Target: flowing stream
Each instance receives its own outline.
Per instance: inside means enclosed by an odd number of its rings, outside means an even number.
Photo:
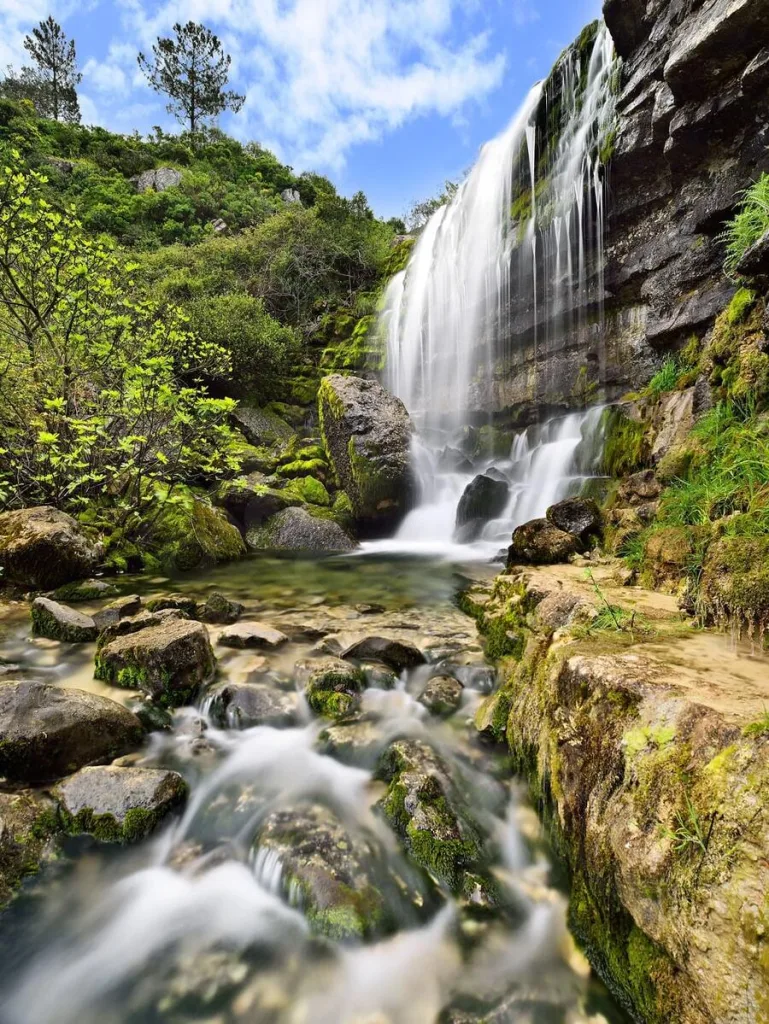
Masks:
[[[282,693],[301,688],[295,664],[313,653],[318,637],[380,634],[408,639],[423,650],[429,661],[390,684],[373,675],[361,707],[367,742],[346,747],[335,733],[335,743],[304,707],[294,727],[231,728],[211,718],[209,697],[176,713],[172,732],[154,733],[136,763],[175,768],[191,785],[186,810],[139,847],[110,848],[87,838],[72,839],[0,919],[0,1019],[6,1024],[133,1024],[148,1022],[295,1024],[409,1024],[486,1021],[546,1024],[595,1024],[624,1021],[568,939],[564,896],[535,813],[493,749],[481,746],[470,724],[475,707],[493,685],[493,670],[484,662],[473,625],[452,603],[468,576],[487,571],[438,562],[365,556],[318,561],[254,559],[189,579],[124,582],[149,594],[172,589],[201,597],[215,587],[245,604],[245,615],[280,627],[293,639],[274,653],[228,651],[216,645],[221,683],[259,682]],[[397,736],[424,741],[441,755],[483,829],[484,856],[502,894],[495,908],[478,908],[438,887],[407,855],[378,807],[385,790],[374,769],[382,752]],[[302,814],[330,815],[368,852],[362,866],[385,902],[387,925],[365,940],[338,941],[314,933],[280,855],[260,842],[262,823],[276,810],[297,816],[296,844],[312,844],[312,831],[302,834]],[[22,674],[125,697],[92,679],[93,645],[60,645],[29,638],[26,605],[4,608],[0,658],[17,663]],[[435,717],[417,699],[429,678],[450,672],[464,683],[459,710],[448,720]]]

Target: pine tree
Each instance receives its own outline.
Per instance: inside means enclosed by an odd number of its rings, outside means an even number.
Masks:
[[[168,96],[171,100],[166,109],[195,136],[207,119],[214,117],[226,109],[237,111],[242,107],[245,97],[223,89],[228,80],[231,57],[223,51],[220,39],[204,26],[190,21],[186,25],[174,24],[175,38],[159,38],[153,48],[153,60],[149,60],[140,52],[138,62],[153,89]]]
[[[41,115],[75,124],[81,120],[76,88],[83,76],[78,72],[75,41],[68,41],[60,25],[50,15],[47,20],[40,22],[24,40],[24,46],[32,58],[35,66],[22,68],[19,78],[7,80],[3,87],[11,91],[15,89],[20,93],[26,90]]]

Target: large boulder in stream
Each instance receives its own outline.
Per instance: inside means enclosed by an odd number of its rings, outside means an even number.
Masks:
[[[250,529],[247,534],[248,547],[253,550],[288,551],[321,554],[346,553],[355,550],[358,545],[340,525],[332,519],[312,515],[303,508],[288,508],[275,515],[263,526]]]
[[[232,729],[246,729],[262,725],[274,728],[288,728],[298,725],[300,717],[299,695],[295,692],[280,690],[274,687],[258,683],[227,683],[218,687],[211,693],[210,713],[213,720],[224,727]]]
[[[129,752],[139,745],[145,732],[137,717],[120,704],[107,698],[75,689],[68,689],[33,681],[12,681],[0,684],[0,774],[15,780],[43,781],[61,776],[87,765],[112,759]]]
[[[98,628],[93,618],[54,600],[40,597],[33,602],[31,609],[33,632],[35,636],[71,643],[79,643],[95,641],[98,634]]]
[[[545,518],[530,521],[514,530],[508,554],[508,566],[524,563],[539,564],[554,564],[567,561],[569,556],[577,552],[581,545],[577,536],[560,529]]]
[[[363,528],[381,532],[392,528],[402,517],[412,502],[414,490],[410,461],[410,451],[413,428],[405,405],[375,381],[332,374],[322,380],[318,396],[319,412],[324,443],[340,485],[350,498],[355,518]]]
[[[0,514],[0,567],[4,581],[33,589],[46,590],[56,588],[68,582],[90,576],[103,556],[102,546],[92,541],[78,522],[54,507],[40,506]]]
[[[486,474],[479,474],[466,488],[457,508],[456,529],[462,541],[468,541],[476,538],[481,532],[484,525],[502,514],[507,504],[509,493],[509,483],[502,478]]]
[[[602,529],[602,520],[600,508],[594,500],[589,498],[574,497],[560,501],[547,509],[546,516],[547,520],[560,530],[577,536],[586,543],[591,539],[599,536]]]

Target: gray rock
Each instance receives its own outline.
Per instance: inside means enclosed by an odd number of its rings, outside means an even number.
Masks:
[[[141,742],[145,731],[136,716],[116,702],[104,697],[74,689],[66,689],[38,682],[5,681],[0,684],[0,772],[10,778],[32,781],[42,781],[60,776],[92,763],[108,760],[131,751]]]
[[[260,471],[222,484],[217,492],[217,502],[236,520],[241,524],[247,533],[255,527],[260,527],[273,516],[288,508],[302,506],[301,498],[295,494],[265,483],[267,478]]]
[[[385,742],[381,726],[368,718],[331,725],[324,729],[319,735],[318,744],[321,751],[344,763],[358,767],[372,769],[377,761]]]
[[[92,579],[68,584],[58,588],[50,595],[56,601],[68,603],[91,602],[117,596],[118,590],[113,584],[101,579]]]
[[[58,172],[64,176],[70,176],[74,169],[74,162],[52,156],[46,156],[45,161]]]
[[[218,592],[214,592],[208,596],[205,602],[197,607],[196,619],[205,623],[230,625],[235,623],[243,613],[244,607],[241,603],[229,600],[226,596]]]
[[[184,620],[172,620],[157,626],[151,626],[135,633],[113,639],[98,651],[95,668],[96,678],[121,686],[140,690],[165,707],[177,707],[191,702],[203,684],[212,679],[217,666],[206,628],[200,623]]]
[[[243,683],[245,684],[226,684],[211,693],[210,713],[213,719],[223,727],[245,729],[261,725],[277,728],[288,728],[297,725],[299,721],[299,696],[294,692],[284,692],[262,684]]]
[[[182,173],[172,168],[163,167],[146,171],[132,179],[138,193],[150,191],[162,192],[172,187],[178,186],[182,180]]]
[[[127,595],[111,602],[94,614],[93,618],[98,630],[102,632],[109,627],[117,625],[122,619],[134,616],[141,610],[142,602],[140,595]]]
[[[287,205],[294,205],[303,206],[300,193],[296,190],[287,188],[281,192],[281,200]]]
[[[246,542],[251,550],[297,551],[316,553],[346,553],[354,550],[359,546],[345,531],[340,525],[333,520],[314,516],[302,508],[288,508],[269,519],[265,526],[249,529]]]
[[[658,499],[662,492],[662,486],[656,477],[654,471],[649,469],[633,474],[622,481],[617,496],[617,505],[637,506]]]
[[[390,638],[378,636],[369,636],[358,640],[343,651],[342,658],[360,661],[377,661],[381,662],[399,673],[406,669],[413,668],[425,663],[426,659],[423,654],[415,645]]]
[[[197,600],[193,597],[182,594],[166,594],[150,598],[146,603],[146,607],[149,612],[155,613],[168,610],[176,610],[191,618],[195,616],[198,606]]]
[[[580,540],[573,534],[564,532],[544,518],[531,521],[517,528],[513,533],[512,544],[508,552],[508,566],[523,563],[542,564],[553,564],[567,561],[570,555],[575,554],[580,546]]]
[[[602,519],[600,509],[594,500],[587,498],[570,498],[557,503],[549,508],[546,513],[547,520],[562,531],[576,535],[585,542],[590,538],[600,535],[602,528]]]
[[[407,511],[414,499],[414,484],[410,460],[410,450],[413,428],[405,407],[401,401],[390,394],[376,381],[338,375],[323,378],[318,397],[320,419],[324,443],[340,484],[351,501],[355,518],[366,527],[383,530],[391,528]]]
[[[0,513],[0,567],[4,581],[35,589],[53,589],[71,581],[91,576],[103,556],[103,546],[92,541],[78,522],[59,510],[45,506]]]
[[[102,617],[97,613],[95,620],[100,632],[98,645],[103,646],[115,638],[130,635],[152,627],[161,626],[164,622],[183,620],[188,617],[181,611],[176,609],[165,609],[155,612],[151,612],[145,609],[134,615],[127,614],[124,618],[112,611]]]
[[[769,230],[747,250],[736,267],[737,274],[744,277],[764,282],[769,278]]]
[[[244,403],[240,403],[232,415],[233,422],[251,444],[258,447],[273,447],[277,445],[283,446],[289,443],[296,435],[295,430],[287,423],[275,414]]]
[[[440,717],[447,717],[453,714],[458,708],[461,702],[464,686],[456,679],[449,676],[438,676],[430,679],[419,697],[419,701],[433,714]]]
[[[457,508],[456,525],[457,531],[473,524],[473,536],[462,535],[464,540],[469,540],[480,534],[484,524],[500,516],[506,507],[509,494],[509,484],[506,479],[496,479],[490,472],[475,477],[465,490]]]
[[[101,841],[127,843],[143,839],[171,812],[181,806],[187,795],[187,786],[182,776],[175,772],[161,769],[140,767],[97,766],[84,768],[57,785],[53,791],[66,830],[71,834],[90,834]]]
[[[242,649],[251,648],[275,648],[287,642],[289,638],[278,629],[263,623],[252,621],[236,623],[222,631],[219,638],[219,644],[223,646]]]
[[[47,598],[39,597],[32,603],[31,612],[33,635],[70,643],[81,643],[95,641],[99,632],[94,619],[74,609]]]

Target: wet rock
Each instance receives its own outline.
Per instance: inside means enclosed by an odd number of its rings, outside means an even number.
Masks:
[[[67,603],[90,602],[115,597],[118,593],[117,587],[101,579],[90,579],[67,584],[56,589],[50,596],[56,601]]]
[[[210,715],[221,727],[246,729],[261,725],[277,728],[288,728],[297,725],[299,721],[299,696],[295,693],[281,691],[266,685],[249,683],[237,684],[227,684],[218,688],[211,693]]]
[[[45,860],[55,854],[52,839],[58,830],[53,803],[41,794],[30,791],[0,793],[0,908],[5,907],[27,877],[38,871]]]
[[[114,639],[100,649],[96,657],[95,677],[115,685],[140,690],[146,693],[156,702],[167,707],[178,707],[190,702],[203,684],[214,676],[216,662],[205,627],[199,623],[178,619]]]
[[[173,730],[174,722],[172,713],[146,699],[139,699],[130,703],[129,707],[139,720],[144,728],[149,732],[169,732]]]
[[[346,717],[358,706],[360,693],[365,689],[366,681],[364,673],[359,669],[340,659],[327,657],[321,659],[304,661],[297,664],[295,670],[297,677],[304,686],[306,698],[311,709],[318,715],[336,720]]]
[[[464,688],[458,680],[448,676],[438,676],[429,680],[418,699],[432,714],[441,717],[447,717],[453,714],[460,705]]]
[[[219,644],[223,646],[240,649],[253,649],[276,648],[289,641],[287,636],[276,628],[260,622],[249,621],[235,624],[222,631],[219,638]]]
[[[179,611],[189,618],[194,618],[197,612],[198,604],[195,598],[182,594],[167,594],[154,597],[147,600],[146,605],[147,610],[154,613],[162,611],[171,610]]]
[[[0,514],[0,568],[5,581],[25,587],[46,590],[56,588],[68,582],[90,576],[97,566],[103,554],[102,547],[91,540],[79,523],[64,513],[52,507],[41,506]]]
[[[383,614],[386,610],[383,605],[377,604],[362,603],[356,605],[355,608],[358,613],[362,615],[372,615]]]
[[[130,751],[141,742],[145,731],[136,716],[115,701],[79,690],[62,688],[38,682],[7,681],[0,683],[0,773],[10,778],[32,781],[42,781],[64,775],[86,765],[101,761],[106,761]]]
[[[687,573],[688,568],[692,563],[699,544],[703,548],[709,537],[709,528],[681,527],[668,527],[653,531],[644,545],[644,568],[655,587],[664,588],[668,586],[676,589]]]
[[[396,740],[382,755],[377,775],[389,784],[388,792],[379,805],[387,819],[400,836],[414,861],[454,892],[461,891],[465,871],[474,867],[481,857],[481,841],[478,827],[452,781],[448,766],[429,745],[419,740]]]
[[[112,766],[85,767],[57,785],[53,791],[65,830],[74,835],[86,833],[103,842],[128,843],[144,839],[171,812],[181,806],[187,795],[187,786],[182,776],[175,772],[162,769],[137,767],[118,767]]]
[[[329,755],[346,764],[369,769],[373,768],[386,741],[381,725],[370,719],[361,719],[355,721],[345,722],[327,727],[319,734],[318,745],[322,752]]]
[[[459,449],[446,446],[439,455],[439,465],[441,469],[451,472],[470,474],[473,470],[473,465],[469,458]]]
[[[506,479],[497,479],[489,472],[477,476],[466,488],[457,508],[456,530],[472,526],[472,536],[467,536],[467,531],[463,532],[463,539],[470,540],[479,535],[485,523],[499,517],[504,511],[509,497],[509,485]]]
[[[332,519],[312,515],[303,508],[288,508],[272,517],[263,527],[249,529],[247,536],[248,547],[253,550],[298,551],[317,553],[344,553],[354,550],[358,545],[340,525]]]
[[[31,615],[33,635],[69,643],[82,643],[95,641],[99,632],[94,619],[74,609],[47,598],[36,598],[31,607]]]
[[[508,552],[508,566],[522,563],[541,564],[553,564],[567,561],[569,557],[577,552],[580,546],[579,538],[558,528],[546,519],[537,519],[519,527],[513,532],[512,544]]]
[[[592,538],[600,535],[602,528],[601,510],[593,499],[576,497],[564,500],[548,508],[546,515],[547,520],[561,531],[573,534],[585,542]]]
[[[122,619],[132,617],[141,611],[142,601],[140,595],[127,595],[111,602],[94,614],[93,618],[98,630],[102,632],[110,626],[114,626]]]
[[[241,603],[229,600],[226,596],[218,592],[214,592],[208,596],[204,604],[197,606],[196,617],[199,621],[209,624],[218,624],[231,625],[238,621],[245,608]]]
[[[410,457],[412,426],[406,409],[402,402],[387,392],[377,381],[333,375],[323,379],[318,395],[319,411],[324,443],[340,484],[350,499],[356,520],[366,527],[379,530],[391,529],[410,507],[414,494]]]
[[[537,603],[534,616],[537,625],[545,631],[552,632],[577,623],[586,623],[595,618],[597,611],[594,604],[580,593],[558,588],[547,594]]]
[[[178,170],[168,167],[163,167],[146,171],[131,179],[138,193],[142,193],[150,191],[162,192],[170,188],[178,186],[182,180],[182,174]]]
[[[232,418],[235,425],[242,433],[249,443],[257,447],[267,447],[286,446],[296,435],[294,429],[277,415],[266,410],[241,402],[233,413]]]
[[[267,817],[257,837],[256,872],[269,863],[271,876],[273,860],[280,866],[281,888],[290,901],[302,908],[313,931],[336,940],[365,939],[381,933],[389,923],[386,904],[368,864],[376,855],[374,847],[362,838],[352,835],[328,809],[319,805],[276,811]]]
[[[620,57],[628,57],[644,39],[649,30],[644,20],[647,5],[646,0],[604,0],[603,11],[603,17],[614,41],[617,53]]]
[[[169,621],[182,621],[187,620],[186,614],[177,609],[162,609],[155,613],[143,609],[136,614],[116,618],[114,611],[103,619],[98,612],[95,620],[100,631],[98,642],[99,648],[118,637],[130,635],[152,627],[159,626]]]
[[[381,665],[364,663],[360,666],[365,675],[368,687],[378,689],[389,691],[396,688],[398,681],[398,677],[393,671]]]
[[[370,636],[358,640],[343,651],[342,658],[360,661],[378,661],[391,668],[398,673],[425,663],[426,659],[423,654],[415,645],[405,642],[379,636]]]

